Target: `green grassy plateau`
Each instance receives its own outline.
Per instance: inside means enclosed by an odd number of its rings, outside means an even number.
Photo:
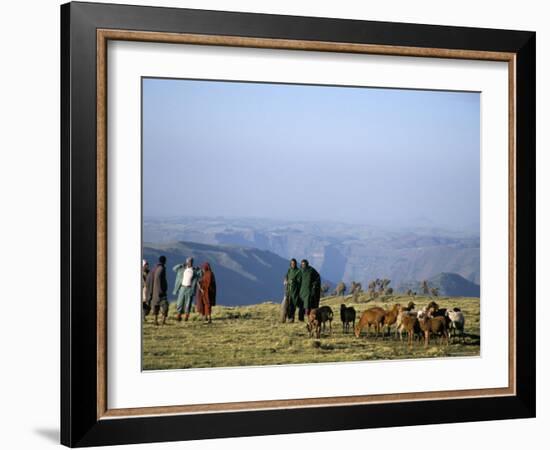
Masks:
[[[178,322],[174,319],[176,306],[171,303],[168,321],[164,326],[155,326],[153,317],[149,316],[143,326],[143,370],[270,365],[323,362],[332,362],[461,356],[480,356],[480,298],[442,297],[435,299],[440,306],[445,308],[460,307],[466,318],[465,328],[466,338],[464,344],[455,338],[449,346],[439,344],[439,339],[432,339],[427,349],[417,340],[410,349],[407,344],[396,339],[392,328],[390,337],[375,338],[373,332],[368,339],[364,331],[359,339],[353,333],[343,334],[339,308],[341,303],[356,307],[358,321],[362,311],[373,306],[380,306],[387,309],[396,303],[407,304],[412,298],[404,295],[387,296],[369,300],[365,294],[353,302],[352,297],[326,297],[321,300],[321,305],[329,305],[334,311],[333,334],[322,333],[321,339],[310,338],[304,322],[280,323],[280,304],[268,303],[235,307],[216,306],[213,310],[212,324],[205,324],[197,314],[192,314],[188,322]],[[414,300],[417,310],[429,303],[433,298],[417,296]]]

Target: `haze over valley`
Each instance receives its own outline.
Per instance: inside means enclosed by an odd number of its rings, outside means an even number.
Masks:
[[[244,292],[254,293],[249,300],[243,300],[240,292],[227,298],[227,304],[254,304],[260,300],[276,300],[282,297],[282,281],[290,258],[307,259],[321,274],[322,278],[332,286],[340,281],[349,284],[353,281],[360,282],[365,289],[370,279],[389,278],[394,289],[416,288],[419,280],[441,278],[440,273],[455,274],[463,278],[457,291],[462,295],[472,295],[480,281],[479,231],[460,232],[433,228],[416,228],[409,231],[354,224],[258,219],[172,217],[168,218],[144,218],[143,235],[145,257],[154,258],[163,251],[169,256],[169,267],[190,255],[195,256],[197,265],[207,259],[221,270],[230,285],[240,284],[245,286]]]

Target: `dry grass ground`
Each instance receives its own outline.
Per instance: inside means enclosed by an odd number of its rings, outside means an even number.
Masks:
[[[347,306],[354,306],[359,313],[372,306],[381,306],[387,309],[396,303],[407,304],[411,297],[395,295],[369,301],[364,295],[353,302],[351,297],[329,297],[322,299],[321,305],[330,305],[334,312],[333,334],[323,333],[320,340],[310,338],[304,322],[281,323],[279,318],[280,304],[264,303],[250,306],[234,307],[215,306],[212,324],[204,324],[197,315],[193,314],[188,322],[178,322],[174,320],[174,304],[170,305],[169,321],[163,326],[155,326],[151,317],[143,325],[143,370],[269,365],[324,362],[331,362],[459,356],[478,356],[480,351],[480,302],[478,298],[447,297],[436,299],[441,307],[450,308],[457,306],[461,308],[466,318],[465,330],[466,338],[464,343],[456,341],[447,346],[439,344],[439,340],[433,340],[427,349],[417,341],[411,348],[405,343],[394,338],[394,326],[390,337],[376,339],[372,334],[368,339],[364,334],[358,339],[353,333],[343,334],[339,310],[343,299]],[[417,296],[414,300],[418,309],[430,302],[431,298]]]

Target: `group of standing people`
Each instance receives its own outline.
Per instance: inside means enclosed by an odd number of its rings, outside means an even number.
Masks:
[[[190,257],[182,264],[178,264],[172,268],[176,275],[173,293],[176,297],[176,321],[188,321],[196,294],[198,294],[195,309],[202,316],[206,323],[211,323],[212,308],[216,302],[216,283],[214,274],[209,263],[205,262],[200,268],[193,266],[194,259]],[[160,256],[155,267],[151,271],[147,261],[143,259],[142,270],[142,308],[144,322],[151,311],[153,312],[155,325],[159,325],[158,318],[160,313],[162,317],[162,325],[166,323],[168,312],[168,285],[166,275],[166,256]]]
[[[292,258],[290,261],[290,266],[284,280],[285,290],[285,294],[287,305],[287,321],[294,322],[296,310],[298,310],[298,321],[304,321],[304,317],[308,315],[311,309],[319,307],[321,292],[321,278],[318,272],[309,264],[308,260],[304,259],[301,261],[300,268],[298,268],[296,259]]]
[[[209,263],[205,262],[200,268],[193,265],[194,259],[190,256],[185,262],[174,266],[173,270],[176,274],[173,294],[176,298],[176,321],[188,321],[194,302],[196,312],[202,316],[206,323],[211,323],[212,308],[216,303],[216,282],[214,274]],[[294,322],[296,313],[298,310],[298,320],[302,322],[312,309],[319,307],[321,292],[321,278],[318,272],[309,264],[308,260],[303,259],[299,268],[296,259],[292,258],[287,272],[284,279],[286,307],[286,317],[289,322]],[[166,256],[160,256],[155,267],[151,270],[147,261],[143,259],[142,270],[142,301],[143,321],[152,311],[155,325],[159,325],[159,313],[162,318],[162,325],[166,323],[169,308],[168,297],[168,284],[166,274]]]

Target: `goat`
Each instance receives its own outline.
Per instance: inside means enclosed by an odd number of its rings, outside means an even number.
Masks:
[[[333,319],[333,314],[332,309],[328,306],[323,306],[319,308],[314,308],[310,310],[308,317],[308,321],[307,328],[309,332],[310,337],[312,337],[314,332],[318,340],[320,338],[321,330],[321,326],[325,324],[325,322],[329,322],[330,335],[332,331],[331,323]]]
[[[426,311],[433,310],[437,310],[439,309],[439,305],[434,301],[431,301],[425,308]]]
[[[332,334],[332,322],[334,315],[332,309],[328,306],[322,306],[318,308],[321,319],[321,324],[324,332],[326,329],[326,324],[328,321],[329,327],[329,333]]]
[[[414,302],[410,301],[406,307],[401,307],[397,317],[395,335],[397,339],[397,334],[399,333],[400,338],[402,341],[402,316],[405,315],[411,315],[415,317],[416,319],[417,314],[418,313],[412,310],[414,310],[416,305],[415,306]]]
[[[416,316],[412,314],[400,312],[401,317],[400,332],[401,342],[402,338],[401,331],[407,331],[408,335],[408,341],[409,347],[412,346],[414,335],[420,331],[420,327],[419,322]]]
[[[447,328],[449,330],[451,321],[447,314],[447,309],[445,308],[430,308],[432,309],[428,309],[428,315],[431,317],[442,317],[445,319],[445,323]]]
[[[367,337],[370,333],[370,329],[371,325],[374,325],[376,332],[376,337],[378,337],[379,332],[383,323],[386,312],[385,310],[379,307],[373,307],[364,311],[361,316],[359,322],[355,328],[355,336],[359,339],[362,329],[367,325]]]
[[[414,311],[408,311],[406,307],[401,307],[398,314],[396,322],[395,337],[399,334],[399,338],[402,342],[402,333],[406,330],[403,324],[403,320],[405,316],[412,317],[416,319],[418,313]],[[418,333],[421,331],[417,324],[416,331]]]
[[[449,340],[446,322],[445,317],[437,316],[439,317],[432,317],[423,311],[418,314],[418,319],[419,325],[421,329],[424,333],[425,341],[425,347],[427,348],[429,344],[429,339],[430,333],[437,334],[441,336],[440,343],[442,343],[444,337],[448,346]]]
[[[309,311],[308,318],[308,322],[306,326],[310,337],[313,337],[313,332],[317,338],[320,338],[321,328],[321,323],[318,319],[318,308],[314,308]]]
[[[449,320],[449,327],[451,334],[451,338],[457,334],[461,337],[463,342],[465,342],[464,329],[465,319],[464,315],[460,309],[456,307],[451,311],[447,311],[446,316]]]
[[[356,312],[353,307],[346,307],[345,304],[341,304],[340,311],[340,315],[342,322],[343,329],[343,333],[348,333],[351,323],[355,328],[355,324]]]
[[[392,324],[396,323],[397,318],[401,305],[397,303],[389,310],[387,310],[384,319],[383,327],[387,327],[388,335],[389,337],[390,333],[390,329]],[[385,334],[384,329],[383,328],[383,338]]]

